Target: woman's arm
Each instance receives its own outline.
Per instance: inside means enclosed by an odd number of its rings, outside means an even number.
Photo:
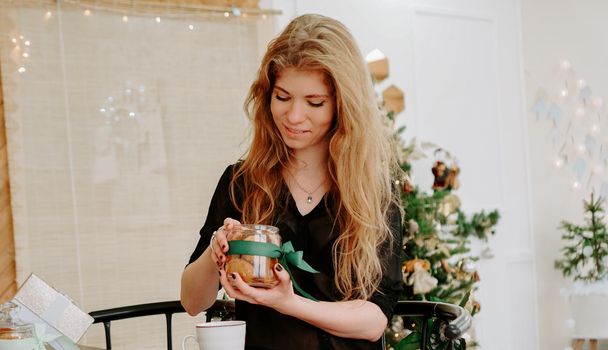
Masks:
[[[362,300],[356,300],[335,302],[311,301],[294,293],[289,274],[285,270],[280,264],[275,264],[275,273],[279,281],[278,285],[269,289],[249,287],[237,273],[227,277],[224,269],[220,270],[220,280],[226,291],[231,297],[246,301],[250,303],[263,305],[274,309],[284,314],[297,318],[313,325],[331,334],[342,337],[356,339],[365,339],[371,341],[376,341],[381,337],[388,322],[387,318],[376,304]]]
[[[288,307],[285,313],[309,323],[334,335],[346,338],[359,339],[365,339],[373,342],[378,340],[383,334],[388,322],[387,318],[377,305],[371,302],[363,300],[357,300],[333,302],[316,302],[297,295]]]
[[[211,255],[211,249],[207,248],[199,258],[187,266],[183,272],[181,280],[181,302],[184,308],[189,315],[194,316],[210,307],[216,301],[219,284],[218,266],[214,264]]]
[[[200,257],[186,267],[182,275],[181,288],[181,302],[188,314],[192,316],[196,315],[212,306],[217,297],[217,293],[220,281],[220,276],[218,272],[219,267],[224,265],[226,258],[225,253],[228,249],[228,242],[226,238],[226,230],[232,230],[235,226],[240,225],[239,221],[229,218],[225,218],[223,226],[213,233],[212,237],[208,246]]]

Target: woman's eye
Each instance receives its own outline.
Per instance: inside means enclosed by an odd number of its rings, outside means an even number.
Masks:
[[[277,95],[275,95],[275,98],[280,101],[288,101],[289,99],[289,97]]]
[[[325,101],[318,102],[314,102],[310,101],[308,103],[310,106],[318,108],[318,107],[322,107],[324,105]]]

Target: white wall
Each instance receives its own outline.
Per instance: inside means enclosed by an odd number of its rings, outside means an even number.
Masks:
[[[350,28],[364,55],[377,47],[386,54],[390,63],[390,76],[384,84],[395,84],[406,93],[406,111],[398,117],[398,123],[408,125],[407,137],[415,136],[421,140],[434,142],[454,153],[460,159],[462,187],[455,193],[461,198],[465,212],[497,208],[502,216],[497,235],[490,242],[497,257],[478,263],[482,281],[477,295],[482,304],[482,311],[477,318],[477,338],[485,350],[515,350],[538,349],[537,339],[535,275],[528,188],[525,105],[523,101],[519,33],[519,10],[517,1],[496,0],[488,1],[463,0],[407,1],[403,0],[351,1],[292,0],[288,1],[274,1],[274,6],[283,8],[284,15],[277,21],[281,28],[295,15],[314,12],[336,18]],[[415,164],[415,182],[430,189],[431,176],[429,163]]]
[[[608,26],[606,19],[608,3],[602,0],[575,1],[563,0],[522,0],[522,31],[527,107],[533,106],[539,88],[543,88],[553,95],[563,82],[565,74],[558,66],[563,59],[571,62],[572,75],[586,80],[595,96],[608,100],[608,48],[605,43]],[[560,295],[560,289],[570,284],[553,266],[553,261],[559,257],[560,241],[560,232],[557,227],[561,220],[565,220],[582,223],[582,199],[587,197],[592,188],[584,187],[573,191],[572,186],[575,177],[569,166],[559,170],[553,164],[555,153],[550,134],[551,123],[539,121],[529,112],[529,137],[534,226],[536,244],[538,287],[539,299],[540,349],[562,349],[569,344],[569,330],[564,321],[570,317],[567,303]],[[607,131],[603,129],[604,145],[608,144]],[[608,350],[608,344],[604,343],[600,348]],[[604,180],[608,182],[608,176],[604,173]]]

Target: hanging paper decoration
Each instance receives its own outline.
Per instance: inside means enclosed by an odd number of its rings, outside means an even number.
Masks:
[[[543,115],[547,112],[547,106],[544,98],[540,97],[539,97],[534,104],[532,108],[532,113],[533,111],[536,116],[538,122]]]
[[[587,191],[602,192],[604,197],[608,194],[608,185],[606,181],[608,177],[608,118],[605,104],[602,98],[594,95],[591,86],[583,79],[577,76],[569,61],[560,62],[554,85],[539,88],[531,108],[531,115],[533,114],[537,122],[545,124],[549,130],[547,135],[555,153],[549,157],[556,167],[571,177],[573,189],[583,188]]]
[[[562,116],[562,111],[558,105],[554,103],[553,103],[550,108],[548,114],[548,118],[553,121],[553,125],[558,125],[560,120]]]

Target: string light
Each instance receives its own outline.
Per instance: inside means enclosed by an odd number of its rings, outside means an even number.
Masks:
[[[21,55],[25,58],[28,58],[29,56],[30,55],[26,52],[25,52]]]
[[[565,60],[561,62],[560,67],[562,70],[566,71],[570,69],[571,65],[569,61]]]
[[[30,42],[31,41],[27,40],[24,42],[25,46],[30,46]]]
[[[579,79],[581,80],[578,80],[577,84],[580,89],[584,88],[587,85],[585,80],[583,79]]]
[[[128,16],[124,15],[122,18],[123,23],[124,22],[128,22]]]
[[[26,70],[26,68],[24,67],[19,67],[18,70],[19,73],[24,73]]]
[[[572,188],[576,190],[580,188],[581,185],[580,182],[576,181],[574,181],[572,185]]]
[[[15,45],[17,43],[17,39],[16,38],[12,38],[11,40]]]
[[[564,89],[563,88],[560,92],[560,96],[563,98],[567,97],[568,95],[568,90]]]
[[[226,18],[230,16],[230,13],[228,12],[224,12],[224,17],[226,17]]]
[[[155,19],[157,23],[160,23],[161,22],[161,18],[160,17],[156,17]]]
[[[577,150],[579,154],[583,154],[585,151],[585,146],[583,144],[579,144],[577,147]]]
[[[241,12],[240,9],[234,6],[231,6],[231,11],[232,15],[236,16],[234,17],[239,17],[241,16]]]
[[[90,16],[91,15],[91,11],[88,9],[87,8],[84,12],[85,17],[86,16]]]
[[[554,163],[557,168],[561,168],[563,166],[563,162],[561,158],[557,158],[559,159],[556,159]]]
[[[194,26],[195,25],[191,24],[188,26],[189,30],[192,30],[190,31],[194,30]]]
[[[51,18],[52,17],[52,13],[51,11],[47,11],[45,15],[45,20],[47,20]]]
[[[598,175],[602,174],[603,172],[603,167],[600,165],[596,165],[593,170],[594,173]]]

